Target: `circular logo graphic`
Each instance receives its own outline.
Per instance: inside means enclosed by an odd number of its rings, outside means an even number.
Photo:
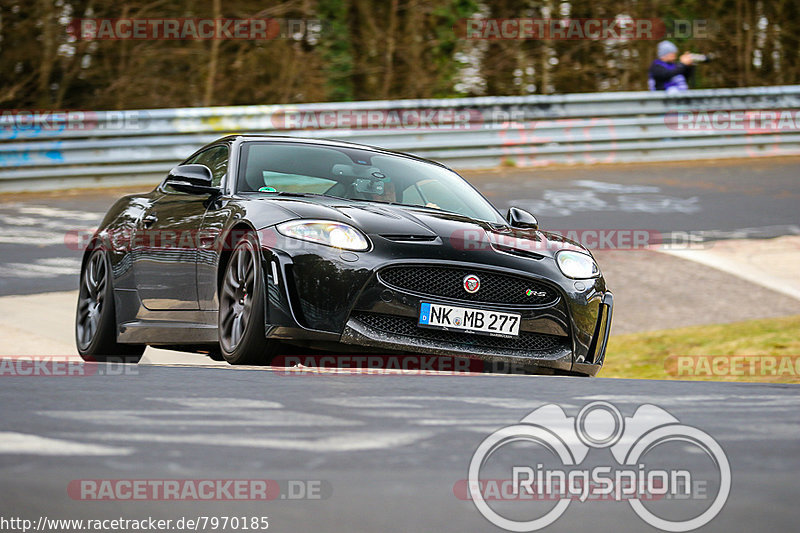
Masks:
[[[463,280],[463,286],[466,292],[471,293],[476,293],[480,288],[480,278],[476,275],[471,274],[466,276]]]
[[[595,448],[604,448],[609,447],[616,443],[622,435],[624,428],[624,420],[618,409],[610,403],[602,401],[597,401],[584,406],[578,414],[575,420],[575,427],[577,436],[585,445]]]

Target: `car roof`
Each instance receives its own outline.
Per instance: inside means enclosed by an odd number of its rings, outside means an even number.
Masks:
[[[438,162],[402,152],[389,150],[378,147],[343,141],[333,140],[321,138],[299,137],[262,134],[234,134],[218,139],[207,145],[208,146],[222,142],[243,141],[268,141],[307,144],[313,144],[346,148],[352,148],[361,149],[378,153],[403,157],[435,165],[444,168],[449,168]]]

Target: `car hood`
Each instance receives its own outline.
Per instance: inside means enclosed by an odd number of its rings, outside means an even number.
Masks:
[[[366,202],[351,202],[329,198],[261,198],[254,202],[268,202],[273,206],[278,205],[298,218],[326,220],[332,220],[349,224],[372,236],[378,236],[398,241],[431,241],[439,238],[444,243],[460,249],[481,249],[490,247],[505,252],[551,257],[558,251],[566,249],[589,252],[577,243],[557,234],[541,231],[520,230],[470,218],[459,214],[425,208]]]

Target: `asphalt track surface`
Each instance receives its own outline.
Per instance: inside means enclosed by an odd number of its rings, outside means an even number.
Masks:
[[[741,238],[763,238],[800,233],[800,218],[797,207],[800,203],[800,184],[797,179],[800,163],[798,158],[768,159],[756,160],[731,160],[545,169],[505,169],[493,173],[467,174],[468,178],[499,208],[517,205],[536,214],[543,228],[570,229],[604,228],[627,229],[648,229],[660,232],[697,232],[708,239]]]
[[[800,397],[795,386],[511,376],[441,376],[287,375],[264,369],[154,367],[139,365],[132,375],[95,375],[88,377],[0,377],[0,403],[3,413],[0,428],[0,517],[90,519],[201,516],[269,516],[270,531],[501,531],[479,515],[472,502],[456,498],[453,485],[467,477],[469,461],[480,442],[493,431],[516,422],[536,408],[554,402],[572,416],[590,401],[607,400],[629,417],[640,404],[654,403],[684,423],[706,432],[720,444],[730,464],[733,482],[726,506],[703,531],[794,531],[797,519],[797,473],[800,469]],[[308,500],[275,499],[267,502],[82,501],[67,494],[70,481],[86,479],[257,479],[314,481],[321,499]],[[655,531],[633,513],[627,502],[574,502],[547,531]],[[696,456],[680,446],[665,457],[676,468]],[[591,451],[584,465],[613,465],[603,449]],[[691,473],[700,476],[707,463],[697,463]],[[505,503],[519,511],[525,502]]]

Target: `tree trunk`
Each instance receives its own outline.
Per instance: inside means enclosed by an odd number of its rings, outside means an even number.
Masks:
[[[396,40],[395,34],[396,34],[398,10],[398,0],[391,0],[388,27],[386,34],[386,47],[384,61],[384,75],[381,93],[382,98],[388,99],[393,79],[393,71],[394,55]]]
[[[219,57],[220,40],[215,35],[211,43],[211,49],[208,70],[205,82],[205,89],[203,99],[203,106],[208,106],[212,105],[214,94],[214,85],[216,76]],[[218,19],[222,17],[221,10],[221,0],[213,0],[213,18]]]
[[[38,104],[40,108],[49,108],[52,104],[50,96],[50,89],[52,73],[56,58],[57,44],[56,35],[54,5],[53,0],[40,0],[38,3],[39,7],[38,12],[39,18],[42,22],[41,45],[41,60],[39,64],[37,84]]]

